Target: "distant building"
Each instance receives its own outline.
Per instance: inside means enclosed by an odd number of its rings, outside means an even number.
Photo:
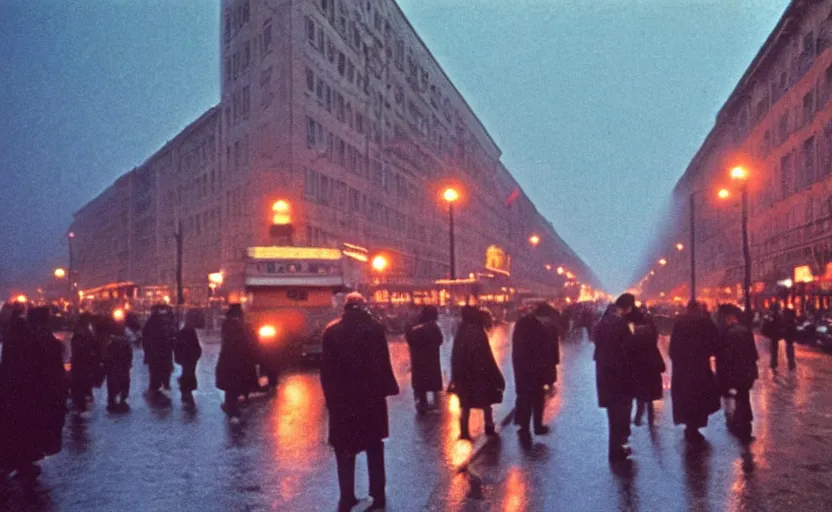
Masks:
[[[832,0],[805,1],[793,0],[716,118],[715,126],[679,181],[673,193],[674,211],[642,271],[646,273],[661,255],[671,255],[668,265],[645,283],[648,295],[687,298],[689,277],[690,195],[695,194],[696,264],[699,277],[699,296],[711,300],[736,300],[742,293],[743,260],[741,250],[740,217],[736,199],[721,202],[715,197],[720,186],[732,186],[728,174],[732,166],[743,165],[750,171],[749,185],[750,215],[749,227],[752,259],[752,290],[758,307],[778,299],[798,306],[828,307],[832,283],[832,101]],[[677,254],[672,248],[682,242],[686,249]]]
[[[431,282],[449,275],[447,207],[441,197],[446,186],[460,190],[456,230],[458,277],[486,272],[486,252],[494,245],[509,254],[512,284],[542,293],[564,284],[552,268],[566,267],[587,285],[599,286],[593,274],[540,214],[499,159],[502,153],[393,0],[222,0],[221,101],[138,168],[130,172],[77,213],[72,229],[77,233],[79,275],[82,289],[119,281],[166,288],[173,294],[177,219],[182,221],[184,281],[189,301],[197,302],[207,297],[209,273],[223,272],[222,292],[233,297],[242,289],[246,247],[276,244],[270,233],[271,207],[280,198],[291,203],[296,245],[340,247],[347,242],[390,257],[390,279],[404,285]],[[528,243],[533,233],[541,237],[537,248]]]

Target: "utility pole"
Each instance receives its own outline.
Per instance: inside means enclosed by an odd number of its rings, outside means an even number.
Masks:
[[[742,209],[742,216],[741,220],[744,267],[743,285],[744,291],[744,302],[746,314],[750,319],[751,315],[751,260],[748,227],[748,187],[746,183],[743,183],[741,191]]]

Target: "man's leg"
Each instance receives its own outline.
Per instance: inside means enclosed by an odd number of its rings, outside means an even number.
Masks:
[[[645,410],[646,402],[641,400],[636,399],[636,404],[637,402],[635,417],[633,423],[637,426],[642,425],[643,421],[643,417]]]
[[[229,417],[240,417],[239,403],[238,403],[240,392],[237,390],[231,389],[233,390],[226,390],[225,395],[224,409]]]
[[[421,391],[414,391],[415,406],[418,411],[423,412],[427,407],[427,392],[419,390]]]
[[[460,439],[470,439],[469,426],[470,412],[470,408],[462,408],[460,414]]]
[[[355,464],[356,456],[352,453],[336,450],[336,458],[338,481],[340,493],[339,504],[339,509],[343,509],[348,510],[357,503],[354,489],[355,479]],[[368,453],[368,461],[369,459],[369,451]]]
[[[532,401],[528,393],[522,392],[517,394],[516,400],[515,423],[522,432],[528,432],[530,429],[530,425],[532,410]]]
[[[750,389],[737,389],[737,393],[735,399],[735,410],[733,418],[733,428],[735,433],[740,439],[745,440],[750,439],[752,431],[752,420],[753,418],[750,401]]]
[[[544,417],[546,397],[543,389],[536,391],[532,398],[532,409],[534,432],[539,435],[548,433],[550,429],[544,423]]]
[[[373,498],[373,506],[377,507],[385,505],[386,497],[386,479],[384,455],[384,445],[381,440],[375,445],[371,445],[366,451],[368,467],[370,496]]]
[[[484,420],[485,426],[485,434],[491,436],[496,434],[496,430],[494,421],[493,416],[493,409],[489,406],[483,409]]]

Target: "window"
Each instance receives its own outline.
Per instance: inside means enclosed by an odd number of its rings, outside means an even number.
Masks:
[[[788,113],[784,113],[781,117],[779,121],[778,130],[778,140],[781,145],[788,138],[789,132]]]
[[[320,175],[319,203],[329,206],[331,197],[330,180],[326,175]]]
[[[814,136],[803,142],[802,153],[803,155],[801,179],[799,181],[799,188],[802,189],[807,187],[815,181],[815,139]]]
[[[226,11],[224,19],[225,23],[224,36],[224,40],[227,45],[230,41],[232,36],[232,22],[231,17],[229,11]]]
[[[316,122],[312,118],[308,118],[307,135],[307,142],[308,148],[314,148],[316,141]]]
[[[242,5],[242,18],[241,23],[244,24],[248,22],[250,17],[250,10],[249,1],[245,0]]]
[[[245,86],[242,90],[242,114],[244,118],[248,117],[250,113],[251,102],[250,91],[250,86]]]
[[[306,169],[304,180],[304,193],[306,198],[312,199],[316,199],[318,192],[318,173],[315,171],[310,169]]]
[[[332,112],[332,91],[329,85],[326,85],[325,90],[325,107],[328,112]]]
[[[360,113],[356,113],[355,120],[355,127],[356,131],[360,134],[364,134],[364,116]]]
[[[316,94],[317,100],[319,104],[323,104],[324,98],[324,84],[323,80],[319,78],[316,83]]]
[[[338,58],[337,67],[338,71],[341,76],[345,76],[344,75],[346,71],[346,57],[344,53],[340,51],[338,53]]]
[[[314,93],[315,89],[315,80],[313,71],[307,67],[306,72],[306,76],[307,90],[312,93]]]
[[[317,29],[317,48],[322,55],[326,51],[325,44],[325,36],[324,32],[323,27],[319,26]]]
[[[361,207],[361,201],[360,192],[356,189],[350,187],[350,211],[360,211]]]
[[[241,68],[246,70],[251,61],[251,45],[250,41],[246,41],[244,45],[243,52],[242,63]]]
[[[803,101],[803,121],[804,125],[810,123],[812,119],[814,112],[814,90],[812,90],[804,96]]]
[[[336,119],[341,122],[345,122],[345,105],[344,96],[339,93],[335,93],[335,101],[336,115]]]
[[[780,177],[781,181],[780,186],[781,198],[785,198],[792,194],[792,164],[791,153],[788,153],[781,157],[780,168]]]
[[[265,54],[271,51],[272,43],[272,28],[271,19],[268,19],[264,24],[262,40],[262,54]]]
[[[310,44],[314,47],[316,43],[316,33],[314,21],[308,16],[305,19],[306,31],[307,39]]]

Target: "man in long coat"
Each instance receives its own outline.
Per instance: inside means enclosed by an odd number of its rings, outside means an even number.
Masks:
[[[706,427],[709,415],[719,410],[720,402],[716,381],[710,365],[710,358],[715,355],[718,332],[717,327],[710,318],[703,313],[699,305],[692,301],[688,306],[687,313],[676,320],[671,334],[669,353],[672,364],[671,392],[674,423],[678,425],[682,424],[686,425],[685,438],[690,443],[700,443],[705,439],[698,429]]]
[[[746,442],[751,440],[753,414],[750,401],[750,390],[759,376],[757,365],[758,355],[753,334],[741,322],[743,315],[742,310],[732,305],[724,305],[719,308],[720,322],[723,328],[722,342],[717,353],[717,378],[721,395],[735,399],[735,409],[728,419],[729,430],[741,440]]]
[[[221,336],[222,342],[215,372],[216,382],[216,387],[225,392],[225,399],[221,407],[233,422],[239,421],[240,414],[238,400],[241,395],[247,395],[252,389],[253,384],[252,380],[255,364],[255,355],[253,351],[254,335],[244,321],[244,315],[240,304],[231,304],[221,328]]]
[[[329,416],[329,442],[335,450],[340,493],[339,511],[349,511],[358,501],[354,492],[356,453],[367,452],[370,493],[373,499],[372,509],[384,509],[386,502],[386,483],[383,440],[389,436],[388,415],[386,397],[398,394],[399,388],[393,372],[384,328],[367,312],[365,301],[361,294],[353,293],[346,296],[344,316],[328,325],[324,332],[320,376]]]
[[[411,363],[411,381],[416,402],[417,411],[424,413],[428,408],[427,393],[431,391],[434,395],[434,403],[438,402],[437,393],[442,390],[443,386],[440,359],[440,347],[443,342],[443,333],[437,324],[438,316],[438,309],[434,306],[425,306],[417,320],[417,324],[407,331],[406,338],[410,353]]]
[[[633,336],[625,318],[635,306],[634,295],[625,293],[618,298],[615,303],[609,307],[595,328],[593,338],[595,345],[596,383],[599,407],[607,409],[609,432],[608,454],[611,461],[619,461],[627,458],[631,452],[628,443],[633,400],[635,395],[635,381],[631,358]]]
[[[525,315],[516,323],[512,337],[512,361],[514,372],[516,399],[515,424],[519,426],[518,436],[528,441],[531,437],[530,424],[533,416],[535,434],[542,435],[549,432],[549,428],[543,424],[543,414],[545,406],[545,392],[544,387],[550,383],[553,347],[551,332],[539,317],[551,308],[545,304],[541,304],[533,311]]]
[[[160,393],[160,387],[170,391],[170,378],[173,371],[173,345],[176,332],[172,310],[164,305],[153,306],[151,314],[143,329],[142,335],[144,347],[144,359],[149,369],[149,393]]]

